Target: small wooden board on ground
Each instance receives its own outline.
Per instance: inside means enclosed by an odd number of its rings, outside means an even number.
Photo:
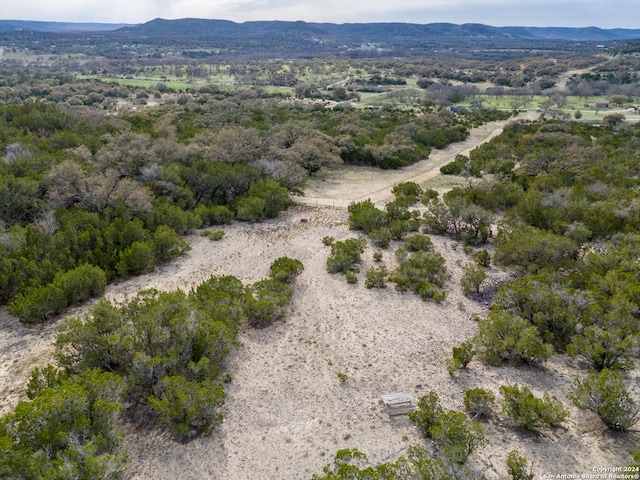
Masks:
[[[412,394],[408,393],[389,393],[387,394],[382,394],[381,398],[386,408],[386,412],[390,415],[396,415],[410,412],[418,408],[413,402],[414,402]]]

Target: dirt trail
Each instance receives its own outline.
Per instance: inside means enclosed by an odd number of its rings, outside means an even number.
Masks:
[[[359,167],[355,169],[343,168],[334,169],[312,180],[308,186],[304,197],[296,197],[295,202],[300,205],[319,206],[329,206],[345,208],[351,203],[369,199],[376,204],[382,204],[393,198],[391,189],[396,183],[411,181],[420,184],[440,174],[439,168],[450,162],[459,154],[468,155],[471,150],[500,134],[508,121],[496,121],[481,126],[471,130],[469,137],[465,141],[454,143],[441,150],[433,150],[428,158],[399,170],[382,170],[370,167]]]

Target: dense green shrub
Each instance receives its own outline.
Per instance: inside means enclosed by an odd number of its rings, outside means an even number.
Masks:
[[[568,267],[574,264],[578,251],[578,245],[570,238],[558,236],[548,232],[530,227],[520,227],[501,230],[495,240],[496,251],[494,257],[496,263],[518,267],[522,270],[534,273],[539,270],[547,268],[556,269],[560,267]]]
[[[223,360],[236,343],[235,337],[240,325],[246,321],[252,326],[263,327],[280,318],[293,293],[293,287],[289,284],[302,269],[300,262],[283,257],[272,263],[270,274],[273,278],[262,280],[246,287],[235,276],[212,277],[187,294],[181,291],[172,292],[144,291],[125,305],[116,306],[104,300],[95,305],[86,319],[71,318],[61,324],[56,341],[56,357],[62,370],[72,374],[94,369],[113,372],[125,381],[128,411],[137,422],[156,417],[179,439],[189,439],[196,435],[209,433],[220,421],[220,408],[224,400],[224,393],[220,384],[224,379],[221,369]],[[28,389],[35,396],[61,383],[66,377],[57,370],[49,367],[34,372]]]
[[[272,262],[269,272],[270,278],[287,283],[291,283],[297,276],[301,274],[304,269],[303,263],[298,260],[285,257],[281,257]]]
[[[438,419],[437,423],[429,428],[429,435],[442,450],[445,456],[455,462],[463,464],[472,452],[488,443],[484,435],[483,430],[479,423],[469,419],[461,412],[451,410],[442,414]]]
[[[287,208],[291,201],[287,189],[283,187],[276,180],[261,180],[249,186],[248,196],[262,199],[265,203],[264,216],[268,218],[275,218],[279,213]]]
[[[175,205],[165,200],[155,200],[153,203],[153,210],[147,217],[147,222],[148,228],[154,229],[162,225],[168,226],[180,234],[185,234],[202,226],[203,221],[199,215],[190,211],[186,211]]]
[[[633,355],[636,333],[623,328],[616,328],[608,324],[609,328],[593,325],[582,328],[572,339],[572,343],[567,346],[567,352],[572,356],[579,356],[588,361],[596,371],[601,371],[605,369],[614,370],[631,370],[635,365]]]
[[[640,420],[640,407],[633,399],[624,382],[621,373],[604,368],[601,372],[591,371],[585,379],[575,379],[575,390],[568,395],[570,399],[577,407],[588,410],[596,414],[608,428],[615,430],[628,430]]]
[[[390,229],[386,227],[381,228],[376,230],[369,231],[368,236],[376,247],[387,249],[390,245],[391,241],[393,237],[392,233]]]
[[[222,421],[222,416],[219,412],[225,400],[225,394],[222,387],[208,379],[199,382],[193,381],[187,381],[183,376],[167,376],[162,379],[159,386],[160,395],[149,397],[149,404],[158,416],[160,422],[168,427],[169,431],[177,438],[183,440],[202,434],[207,435]]]
[[[68,373],[50,364],[42,368],[35,367],[32,371],[27,386],[26,394],[28,399],[32,400],[39,396],[41,396],[47,388],[56,388],[69,379]]]
[[[438,395],[435,391],[431,391],[426,395],[421,397],[417,404],[418,408],[409,414],[411,421],[417,425],[417,427],[421,429],[425,435],[428,435],[429,429],[438,423],[439,419],[444,412],[444,410],[440,404]]]
[[[396,289],[400,291],[411,291],[419,295],[425,300],[431,299],[437,301],[443,301],[447,293],[440,289],[443,287],[448,276],[445,264],[445,259],[439,253],[425,252],[415,252],[405,258],[401,259],[398,266],[391,274],[389,278],[396,286]]]
[[[527,386],[515,384],[513,385],[504,385],[500,386],[500,390],[503,397],[501,404],[503,413],[519,425],[526,429],[532,429],[545,426],[553,427],[558,425],[568,418],[569,413],[559,401],[552,399],[546,391],[542,398],[536,397]]]
[[[363,253],[366,246],[366,240],[362,239],[355,238],[334,242],[331,246],[331,254],[327,260],[327,271],[330,273],[345,273],[352,271],[357,271],[356,265],[360,260],[360,255]]]
[[[272,279],[258,281],[249,287],[246,296],[244,306],[244,311],[249,325],[256,328],[264,328],[280,318],[284,313],[284,308],[293,294],[293,288],[288,284],[283,281],[278,280]]]
[[[520,317],[514,316],[507,312],[493,309],[486,318],[479,323],[479,331],[475,338],[480,358],[492,364],[497,364],[505,360],[532,364],[544,362],[554,354],[553,346],[543,341],[539,336],[537,329],[524,319]]]
[[[415,219],[399,220],[389,220],[388,226],[386,228],[389,232],[392,239],[399,240],[403,240],[406,235],[410,232],[418,231],[420,226],[420,222]]]
[[[352,203],[348,206],[349,220],[349,228],[353,230],[361,230],[367,234],[372,231],[379,230],[386,225],[388,221],[387,217],[387,213],[379,209],[368,199],[362,202]]]
[[[178,235],[173,229],[166,225],[162,225],[157,228],[153,234],[152,242],[153,246],[153,252],[155,256],[156,262],[163,262],[168,261],[181,255],[190,249],[189,244],[181,238]]]
[[[469,160],[466,156],[462,155],[456,155],[453,161],[441,167],[440,170],[441,173],[447,175],[458,175],[462,173],[468,169],[469,165]]]
[[[437,199],[439,194],[437,190],[433,189],[428,189],[423,192],[421,199],[421,200],[424,205],[428,205],[431,201]]]
[[[61,289],[64,293],[66,297],[68,305],[76,305],[84,302],[92,297],[100,295],[104,292],[107,282],[107,278],[105,273],[101,268],[85,264],[62,274],[58,274],[54,279],[53,284]]]
[[[473,260],[477,262],[480,265],[486,268],[490,267],[491,257],[489,253],[486,249],[482,249],[473,253],[472,256]]]
[[[425,231],[437,234],[443,234],[451,232],[452,215],[447,205],[440,201],[436,198],[430,200],[426,204],[428,208],[423,215],[423,219],[425,227]]]
[[[237,200],[237,211],[236,215],[239,220],[256,221],[265,218],[266,214],[267,203],[264,199],[257,197],[243,197]]]
[[[155,266],[156,260],[153,249],[149,244],[142,242],[134,242],[133,244],[121,252],[119,256],[120,259],[116,266],[116,270],[120,276],[126,276],[138,275],[152,270]]]
[[[66,294],[60,287],[50,284],[46,286],[34,288],[14,298],[9,305],[9,313],[19,318],[19,320],[25,323],[44,323],[49,318],[60,314],[68,304]]]
[[[404,240],[404,245],[406,249],[410,252],[417,251],[433,251],[434,247],[433,243],[428,235],[422,234],[412,234],[414,235],[407,236]]]
[[[20,478],[30,480],[49,478],[77,478],[83,480],[99,478],[123,479],[128,466],[121,431],[116,429],[122,409],[121,403],[125,384],[116,374],[90,371],[78,377],[73,377],[49,388],[44,389],[30,401],[21,401],[13,413],[0,418],[0,474],[5,478]]]
[[[231,223],[235,215],[233,211],[226,206],[222,205],[204,205],[202,204],[194,209],[194,213],[200,217],[203,225],[207,226],[212,225],[226,225]]]
[[[345,278],[348,284],[355,284],[358,282],[358,278],[357,274],[353,271],[347,271],[345,274]]]
[[[477,422],[469,420],[463,413],[451,410],[446,412],[440,405],[438,396],[433,390],[426,395],[420,398],[417,404],[418,408],[409,414],[410,418],[427,436],[435,441],[442,450],[446,457],[457,463],[464,463],[471,452],[487,443],[481,427]]]
[[[408,205],[413,205],[419,200],[423,193],[422,189],[419,185],[414,182],[404,182],[394,185],[392,188],[392,192],[396,198],[396,200],[402,201]]]
[[[419,218],[419,212],[414,210],[410,210],[408,204],[403,200],[396,199],[387,203],[385,206],[385,212],[387,213],[387,217],[389,221],[396,220],[405,221],[409,220],[413,218]]]
[[[541,339],[559,349],[564,349],[571,342],[575,335],[578,322],[590,323],[587,318],[589,312],[593,307],[593,300],[586,294],[564,286],[553,275],[540,274],[536,275],[528,275],[518,279],[506,282],[499,287],[498,293],[494,298],[494,308],[505,310],[514,315],[525,319],[535,326]]]

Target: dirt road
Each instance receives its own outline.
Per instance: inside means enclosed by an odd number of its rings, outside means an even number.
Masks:
[[[424,159],[417,163],[399,170],[383,170],[371,167],[341,167],[329,170],[310,180],[305,197],[296,197],[294,203],[311,206],[329,206],[345,208],[351,203],[369,199],[376,204],[381,205],[393,198],[391,188],[398,183],[410,181],[420,184],[440,174],[439,168],[450,162],[459,154],[468,155],[471,150],[500,134],[508,121],[495,121],[471,130],[469,137],[464,141],[455,143],[442,150],[433,150],[428,158]]]

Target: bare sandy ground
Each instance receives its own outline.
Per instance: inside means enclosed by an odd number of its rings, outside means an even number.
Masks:
[[[557,355],[543,367],[488,367],[474,360],[458,377],[450,378],[444,363],[453,346],[472,336],[478,328],[471,316],[487,312],[487,305],[463,297],[459,283],[462,265],[471,260],[451,239],[432,237],[438,251],[445,256],[452,278],[447,286],[448,298],[441,304],[423,302],[415,295],[398,293],[391,288],[370,291],[363,287],[364,271],[374,265],[371,246],[365,253],[358,285],[348,285],[342,276],[329,275],[324,268],[329,249],[320,242],[327,234],[340,240],[357,235],[348,230],[345,208],[298,205],[273,220],[258,224],[237,223],[224,227],[226,236],[216,243],[197,233],[187,238],[193,248],[185,256],[147,275],[109,286],[105,296],[118,302],[145,288],[189,289],[212,275],[233,274],[248,283],[265,277],[272,260],[284,255],[301,260],[306,268],[297,280],[296,291],[285,320],[262,330],[247,330],[240,335],[241,346],[229,356],[227,369],[233,379],[228,385],[223,424],[212,436],[179,445],[161,431],[130,431],[126,438],[131,459],[130,478],[138,480],[234,479],[308,479],[331,461],[337,449],[358,448],[376,463],[396,459],[411,444],[429,445],[405,416],[390,419],[380,401],[380,394],[398,391],[411,392],[416,398],[434,389],[446,408],[461,409],[464,390],[480,386],[498,393],[499,385],[516,382],[528,384],[537,395],[547,391],[565,403],[572,415],[563,428],[539,433],[523,432],[499,417],[483,423],[490,444],[471,456],[469,463],[491,479],[507,478],[505,461],[509,451],[516,449],[532,463],[537,479],[544,474],[592,474],[595,467],[615,467],[630,464],[630,452],[640,441],[637,434],[618,435],[607,432],[595,416],[573,408],[565,397],[576,375],[585,373],[576,360]],[[23,396],[30,369],[50,362],[55,323],[39,328],[28,329],[1,309],[0,314],[0,405],[3,413],[10,411]],[[364,185],[362,190],[351,192],[349,199],[366,198],[365,186],[383,202],[392,184],[433,171],[434,167],[413,170],[369,173],[353,180],[353,185]],[[495,283],[509,276],[510,272],[492,267],[488,274]],[[342,198],[329,187],[314,194],[321,199]],[[383,263],[393,267],[393,247],[384,253]],[[478,136],[482,141],[500,126],[493,125]],[[636,397],[640,396],[637,368],[633,373]],[[449,157],[471,147],[450,147]],[[339,381],[338,372],[347,375],[346,382]]]

